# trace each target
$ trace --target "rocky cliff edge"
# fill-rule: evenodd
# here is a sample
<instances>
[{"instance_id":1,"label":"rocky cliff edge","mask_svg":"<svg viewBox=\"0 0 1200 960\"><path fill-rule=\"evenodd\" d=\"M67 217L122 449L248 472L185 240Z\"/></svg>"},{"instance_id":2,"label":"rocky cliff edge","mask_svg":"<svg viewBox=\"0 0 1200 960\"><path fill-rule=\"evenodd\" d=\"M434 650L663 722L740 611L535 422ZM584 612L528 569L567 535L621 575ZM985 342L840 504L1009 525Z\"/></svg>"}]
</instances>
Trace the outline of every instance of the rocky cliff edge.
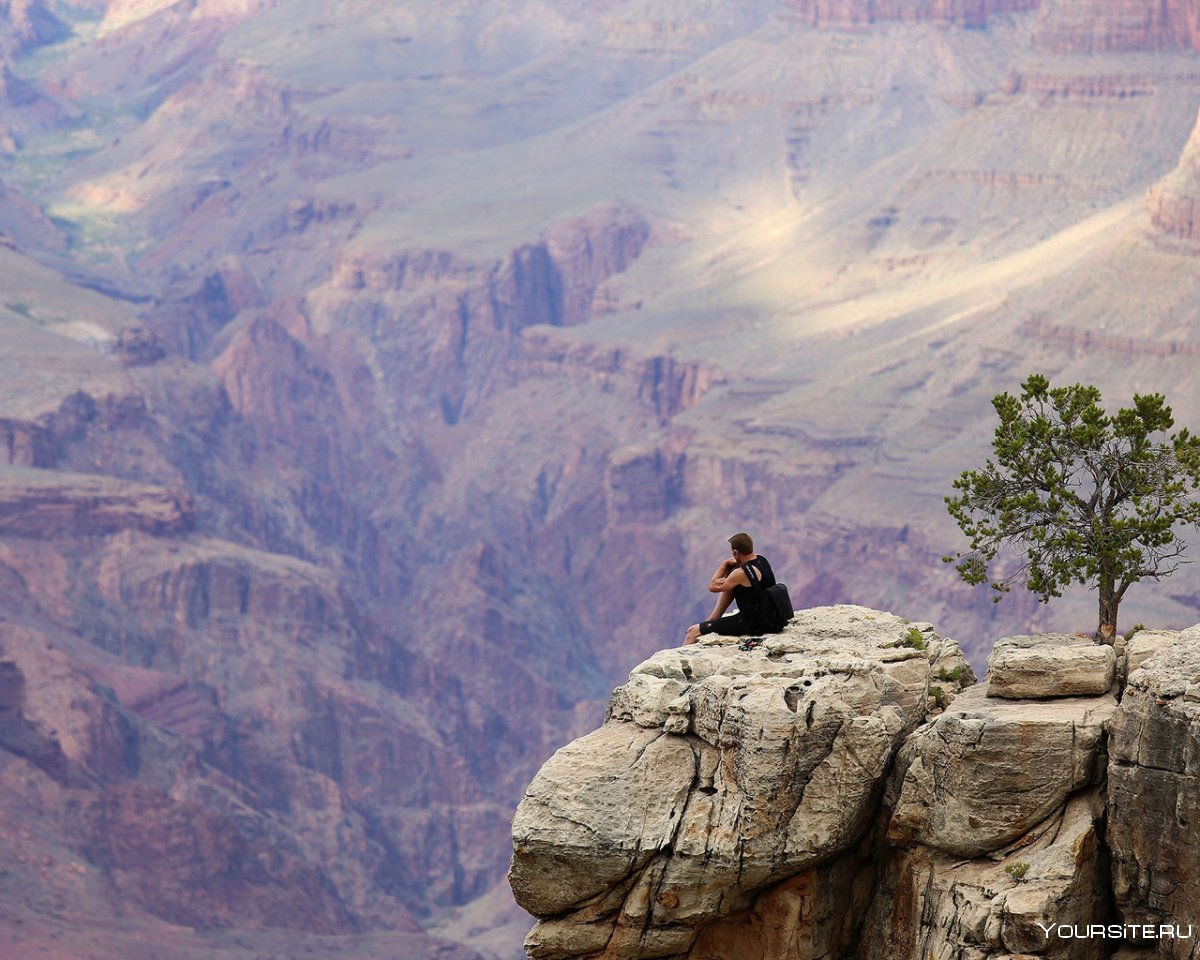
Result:
<instances>
[{"instance_id":1,"label":"rocky cliff edge","mask_svg":"<svg viewBox=\"0 0 1200 960\"><path fill-rule=\"evenodd\" d=\"M725 960L1070 958L1200 958L1200 850L1193 825L1200 817L1200 631L1143 631L1115 649L1070 634L1007 638L995 644L985 682L977 683L957 644L924 625L858 606L803 610L784 632L748 649L737 639L709 637L696 646L659 651L612 693L605 725L554 754L532 782L514 818L511 884L518 903L539 919L525 944L531 958Z\"/></svg>"}]
</instances>

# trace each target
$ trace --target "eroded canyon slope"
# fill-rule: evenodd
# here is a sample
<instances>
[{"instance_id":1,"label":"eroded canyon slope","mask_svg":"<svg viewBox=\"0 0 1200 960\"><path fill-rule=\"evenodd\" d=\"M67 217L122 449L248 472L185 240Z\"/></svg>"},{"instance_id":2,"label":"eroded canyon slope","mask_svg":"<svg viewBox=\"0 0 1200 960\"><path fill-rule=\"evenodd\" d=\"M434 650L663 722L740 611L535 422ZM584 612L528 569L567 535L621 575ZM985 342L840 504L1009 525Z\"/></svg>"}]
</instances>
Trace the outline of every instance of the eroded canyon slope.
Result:
<instances>
[{"instance_id":1,"label":"eroded canyon slope","mask_svg":"<svg viewBox=\"0 0 1200 960\"><path fill-rule=\"evenodd\" d=\"M172 941L234 957L275 949L281 928L318 950L424 956L514 955L528 926L503 885L511 814L528 779L553 749L595 725L609 691L634 664L705 611L698 593L730 532L750 528L801 604L852 601L939 623L979 662L994 637L1033 628L1087 629L1094 615L1083 594L1046 609L1015 596L997 608L959 585L939 558L958 542L940 501L953 475L982 458L991 431L989 398L1033 371L1098 383L1111 401L1163 389L1183 423L1196 423L1200 64L1196 2L1025 0L566 3L265 0L11 0L0 33L0 366L0 560L6 834L5 935L51 953L158 956ZM1188 571L1130 594L1123 616L1165 626L1194 623L1200 584Z\"/></svg>"}]
</instances>

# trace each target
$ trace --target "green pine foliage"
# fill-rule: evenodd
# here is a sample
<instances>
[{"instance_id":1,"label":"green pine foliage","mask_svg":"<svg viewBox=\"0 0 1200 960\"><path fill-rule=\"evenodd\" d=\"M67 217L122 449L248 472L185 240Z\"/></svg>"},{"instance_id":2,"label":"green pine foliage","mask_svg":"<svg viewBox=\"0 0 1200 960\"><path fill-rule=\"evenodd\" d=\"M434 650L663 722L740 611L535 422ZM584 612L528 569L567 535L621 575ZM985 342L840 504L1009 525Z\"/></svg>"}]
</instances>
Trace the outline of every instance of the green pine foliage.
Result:
<instances>
[{"instance_id":1,"label":"green pine foliage","mask_svg":"<svg viewBox=\"0 0 1200 960\"><path fill-rule=\"evenodd\" d=\"M1099 635L1110 642L1116 631L1117 613L1128 587L1139 580L1163 578L1178 569L1185 546L1175 529L1200 522L1200 440L1185 429L1167 436L1175 422L1162 394L1134 395L1132 406L1107 415L1097 387L1080 385L1052 388L1046 377L1034 374L1025 379L1019 398L1003 392L992 400L1000 421L993 439L993 455L980 470L967 470L953 482L957 495L946 498L947 508L970 542L970 549L946 558L972 586L990 582L997 599L1021 581L1045 603L1058 595L1073 582L1096 588L1099 596ZM1003 576L991 576L988 569L1002 549L1023 554L1020 564Z\"/></svg>"},{"instance_id":2,"label":"green pine foliage","mask_svg":"<svg viewBox=\"0 0 1200 960\"><path fill-rule=\"evenodd\" d=\"M1023 882L1030 867L1028 862L1019 861L1004 866L1004 872L1010 876L1016 882Z\"/></svg>"}]
</instances>

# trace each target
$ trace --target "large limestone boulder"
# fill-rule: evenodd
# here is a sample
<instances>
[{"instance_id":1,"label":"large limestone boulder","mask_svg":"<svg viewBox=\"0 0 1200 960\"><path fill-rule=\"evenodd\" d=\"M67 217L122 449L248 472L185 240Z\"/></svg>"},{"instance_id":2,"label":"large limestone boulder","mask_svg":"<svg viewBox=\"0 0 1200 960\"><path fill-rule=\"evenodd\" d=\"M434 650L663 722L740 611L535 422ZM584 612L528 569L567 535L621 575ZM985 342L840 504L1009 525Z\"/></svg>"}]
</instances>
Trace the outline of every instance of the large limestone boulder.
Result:
<instances>
[{"instance_id":1,"label":"large limestone boulder","mask_svg":"<svg viewBox=\"0 0 1200 960\"><path fill-rule=\"evenodd\" d=\"M1117 657L1113 648L1073 634L1043 634L1004 638L996 643L990 655L987 692L989 696L1013 699L1037 699L1070 696L1094 696L1105 693L1112 687L1116 673Z\"/></svg>"},{"instance_id":2,"label":"large limestone boulder","mask_svg":"<svg viewBox=\"0 0 1200 960\"><path fill-rule=\"evenodd\" d=\"M919 844L894 852L881 872L880 884L863 927L860 957L864 960L925 960L928 956L998 960L1005 957L1031 955L1059 960L1098 960L1108 944L1099 939L1059 937L1056 931L1062 925L1083 929L1105 918L1107 886L1104 881L1105 857L1101 837L1104 814L1103 791L1098 786L1075 795L1054 815L999 855L967 861Z\"/></svg>"},{"instance_id":3,"label":"large limestone boulder","mask_svg":"<svg viewBox=\"0 0 1200 960\"><path fill-rule=\"evenodd\" d=\"M887 838L896 845L922 843L959 857L975 857L1005 848L1061 809L1072 793L1101 782L1104 772L1104 726L1118 706L1113 695L1020 701L989 697L981 684L964 691L946 711L907 740L898 757L892 790L896 795Z\"/></svg>"},{"instance_id":4,"label":"large limestone boulder","mask_svg":"<svg viewBox=\"0 0 1200 960\"><path fill-rule=\"evenodd\" d=\"M613 693L605 726L555 753L531 784L513 822L514 852L510 880L517 902L541 919L525 945L536 958L595 956L611 959L687 955L702 930L761 901L794 915L791 940L827 937L812 924L837 899L828 891L854 888L857 871L844 856L864 835L877 808L883 775L900 740L926 717L933 669L969 682L971 670L953 642L940 639L929 625L911 625L890 614L845 606L800 612L784 634L771 637L754 650L741 650L735 638L707 638L698 645L660 652L634 670L628 682ZM735 936L737 919L724 932L712 930L707 942ZM779 934L775 922L761 937Z\"/></svg>"},{"instance_id":5,"label":"large limestone boulder","mask_svg":"<svg viewBox=\"0 0 1200 960\"><path fill-rule=\"evenodd\" d=\"M1114 896L1124 923L1192 927L1200 935L1200 710L1200 630L1194 628L1179 635L1176 642L1157 651L1129 674L1125 694L1111 726L1108 784L1109 819L1108 842L1111 850ZM1162 938L1156 941L1159 956L1191 960L1200 957L1200 936L1189 939Z\"/></svg>"},{"instance_id":6,"label":"large limestone boulder","mask_svg":"<svg viewBox=\"0 0 1200 960\"><path fill-rule=\"evenodd\" d=\"M1182 637L1181 632L1168 630L1142 630L1133 635L1126 645L1126 676L1130 675L1157 653L1179 642Z\"/></svg>"}]
</instances>

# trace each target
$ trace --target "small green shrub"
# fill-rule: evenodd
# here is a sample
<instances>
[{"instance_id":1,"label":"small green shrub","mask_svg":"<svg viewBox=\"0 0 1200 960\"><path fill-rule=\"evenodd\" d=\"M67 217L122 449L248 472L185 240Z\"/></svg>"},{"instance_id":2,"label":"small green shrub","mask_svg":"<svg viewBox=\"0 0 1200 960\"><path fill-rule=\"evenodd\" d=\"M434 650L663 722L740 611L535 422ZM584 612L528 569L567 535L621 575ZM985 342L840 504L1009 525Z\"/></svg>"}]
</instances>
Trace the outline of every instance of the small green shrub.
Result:
<instances>
[{"instance_id":1,"label":"small green shrub","mask_svg":"<svg viewBox=\"0 0 1200 960\"><path fill-rule=\"evenodd\" d=\"M1009 875L1017 882L1023 882L1031 864L1019 861L1005 866L1004 871Z\"/></svg>"},{"instance_id":2,"label":"small green shrub","mask_svg":"<svg viewBox=\"0 0 1200 960\"><path fill-rule=\"evenodd\" d=\"M958 683L963 679L964 669L961 665L956 667L952 670L948 670L944 667L940 667L935 675L937 679L949 682Z\"/></svg>"},{"instance_id":3,"label":"small green shrub","mask_svg":"<svg viewBox=\"0 0 1200 960\"><path fill-rule=\"evenodd\" d=\"M944 690L940 687L932 684L929 688L929 695L933 700L936 707L940 709L944 709L946 705L946 696Z\"/></svg>"},{"instance_id":4,"label":"small green shrub","mask_svg":"<svg viewBox=\"0 0 1200 960\"><path fill-rule=\"evenodd\" d=\"M918 650L924 650L926 646L924 637L919 629L915 627L910 627L905 636L901 644Z\"/></svg>"},{"instance_id":5,"label":"small green shrub","mask_svg":"<svg viewBox=\"0 0 1200 960\"><path fill-rule=\"evenodd\" d=\"M1134 626L1123 634L1123 638L1127 642L1137 633L1146 629L1144 624L1139 623Z\"/></svg>"}]
</instances>

